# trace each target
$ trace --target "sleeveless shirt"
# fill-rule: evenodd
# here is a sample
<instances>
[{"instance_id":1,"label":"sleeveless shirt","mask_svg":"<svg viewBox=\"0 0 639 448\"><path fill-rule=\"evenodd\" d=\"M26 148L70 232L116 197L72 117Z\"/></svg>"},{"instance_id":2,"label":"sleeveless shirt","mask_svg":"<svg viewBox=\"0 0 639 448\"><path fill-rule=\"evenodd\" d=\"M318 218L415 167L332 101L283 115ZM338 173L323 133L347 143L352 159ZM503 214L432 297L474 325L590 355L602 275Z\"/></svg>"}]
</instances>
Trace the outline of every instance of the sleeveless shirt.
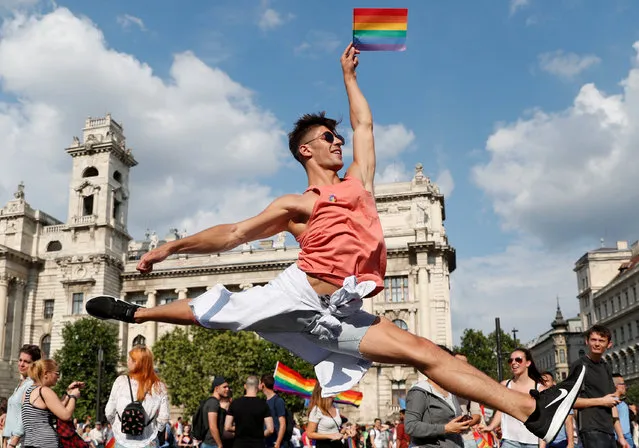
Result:
<instances>
[{"instance_id":1,"label":"sleeveless shirt","mask_svg":"<svg viewBox=\"0 0 639 448\"><path fill-rule=\"evenodd\" d=\"M55 448L59 446L58 435L51 425L51 423L55 418L54 414L48 409L39 409L29 402L31 394L38 386L32 385L27 389L21 411L21 416L24 428L24 438L22 444L23 446L43 448Z\"/></svg>"},{"instance_id":2,"label":"sleeveless shirt","mask_svg":"<svg viewBox=\"0 0 639 448\"><path fill-rule=\"evenodd\" d=\"M335 184L309 187L305 192L312 191L319 195L307 224L306 230L296 238L301 248L297 263L299 268L306 273L336 286L341 287L345 278L355 275L358 282L373 280L377 286L370 296L374 295L383 290L387 259L385 242L373 195L365 189L360 180L347 175L342 182Z\"/></svg>"},{"instance_id":3,"label":"sleeveless shirt","mask_svg":"<svg viewBox=\"0 0 639 448\"><path fill-rule=\"evenodd\" d=\"M524 423L505 413L502 413L501 421L502 439L514 441L527 444L539 444L539 438L533 434L525 427ZM506 385L507 389L511 389L511 380L509 380ZM537 389L537 384L535 384L535 389Z\"/></svg>"}]
</instances>

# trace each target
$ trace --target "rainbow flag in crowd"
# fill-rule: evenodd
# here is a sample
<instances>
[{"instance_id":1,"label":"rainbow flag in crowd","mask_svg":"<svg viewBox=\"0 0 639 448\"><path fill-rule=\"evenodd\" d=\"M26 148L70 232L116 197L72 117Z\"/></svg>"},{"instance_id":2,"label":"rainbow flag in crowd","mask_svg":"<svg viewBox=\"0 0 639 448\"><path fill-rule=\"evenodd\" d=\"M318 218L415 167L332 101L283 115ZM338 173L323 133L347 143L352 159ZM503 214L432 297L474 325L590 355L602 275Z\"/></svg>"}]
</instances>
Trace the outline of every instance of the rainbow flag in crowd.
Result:
<instances>
[{"instance_id":1,"label":"rainbow flag in crowd","mask_svg":"<svg viewBox=\"0 0 639 448\"><path fill-rule=\"evenodd\" d=\"M116 442L115 437L111 437L105 444L105 448L115 448L115 446Z\"/></svg>"},{"instance_id":2,"label":"rainbow flag in crowd","mask_svg":"<svg viewBox=\"0 0 639 448\"><path fill-rule=\"evenodd\" d=\"M355 8L353 19L353 42L355 47L361 51L404 51L406 48L406 41L408 8Z\"/></svg>"},{"instance_id":3,"label":"rainbow flag in crowd","mask_svg":"<svg viewBox=\"0 0 639 448\"><path fill-rule=\"evenodd\" d=\"M297 395L304 398L310 398L316 382L316 379L307 379L303 377L296 371L277 361L274 376L275 383L274 390L286 393ZM351 390L340 393L334 399L335 403L352 405L358 407L360 406L363 395L361 392Z\"/></svg>"}]
</instances>

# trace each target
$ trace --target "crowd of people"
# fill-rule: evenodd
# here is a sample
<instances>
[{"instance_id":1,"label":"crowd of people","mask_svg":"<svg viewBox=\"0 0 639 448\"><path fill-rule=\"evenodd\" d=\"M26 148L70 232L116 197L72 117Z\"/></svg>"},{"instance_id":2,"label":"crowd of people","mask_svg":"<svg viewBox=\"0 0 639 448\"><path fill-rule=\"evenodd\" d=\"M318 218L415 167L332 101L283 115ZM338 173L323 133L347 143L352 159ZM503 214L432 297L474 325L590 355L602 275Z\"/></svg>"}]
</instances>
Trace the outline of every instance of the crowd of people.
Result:
<instances>
[{"instance_id":1,"label":"crowd of people","mask_svg":"<svg viewBox=\"0 0 639 448\"><path fill-rule=\"evenodd\" d=\"M135 346L128 355L126 372L115 380L105 407L104 421L95 421L87 415L82 422L73 418L76 402L80 398L84 383L72 381L61 398L52 390L60 378L56 361L41 358L40 348L28 344L21 348L17 366L21 378L10 398L0 401L0 426L3 448L48 448L60 446L60 435L53 422L71 421L79 439L92 448L105 448L112 438L112 446L123 448L197 447L204 448L382 448L434 447L447 448L484 448L500 446L504 448L614 448L637 448L639 429L636 404L626 401L627 387L621 374L613 373L603 357L611 342L611 333L606 327L595 325L585 334L587 353L571 365L573 370L586 365L586 376L578 398L554 440L548 444L531 433L519 420L499 411L487 412L483 405L455 395L430 378L417 382L407 391L406 404L393 421L378 418L368 426L348 421L330 397L323 396L321 385L317 382L305 412L294 416L274 389L274 377L270 374L246 377L242 396L234 398L225 376L218 375L213 378L209 397L204 397L196 413L189 420L179 416L175 423L171 422L168 389L157 375L151 350L144 346ZM529 349L522 347L513 350L508 359L511 377L502 383L506 388L522 391L540 391L555 385L556 380L552 372L539 372ZM136 417L131 410L132 402L141 404L142 420L137 432L130 428ZM443 347L439 347L465 363L467 357Z\"/></svg>"}]
</instances>

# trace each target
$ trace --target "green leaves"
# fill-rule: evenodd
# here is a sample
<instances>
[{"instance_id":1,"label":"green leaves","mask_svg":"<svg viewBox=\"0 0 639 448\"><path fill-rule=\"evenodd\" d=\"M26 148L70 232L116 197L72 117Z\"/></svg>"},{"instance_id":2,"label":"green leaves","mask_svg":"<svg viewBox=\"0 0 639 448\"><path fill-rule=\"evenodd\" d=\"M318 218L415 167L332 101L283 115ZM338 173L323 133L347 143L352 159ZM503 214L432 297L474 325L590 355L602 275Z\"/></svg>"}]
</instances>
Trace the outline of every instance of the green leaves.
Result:
<instances>
[{"instance_id":1,"label":"green leaves","mask_svg":"<svg viewBox=\"0 0 639 448\"><path fill-rule=\"evenodd\" d=\"M103 354L103 364L100 400L102 416L111 390L112 385L117 376L117 369L119 357L118 327L114 324L87 317L71 323L66 323L62 331L63 345L53 356L59 366L61 375L55 389L59 396L63 394L70 383L74 381L82 381L86 385L82 392L82 396L77 402L74 416L79 419L84 419L86 415L91 415L95 422L96 416L96 401L98 381L98 351L102 346Z\"/></svg>"},{"instance_id":2,"label":"green leaves","mask_svg":"<svg viewBox=\"0 0 639 448\"><path fill-rule=\"evenodd\" d=\"M481 330L466 329L463 334L461 340L461 346L455 348L455 350L466 355L470 364L495 379L498 379L497 370L497 353L496 332L492 332L487 337ZM516 348L513 339L506 333L502 330L501 334L502 350L502 368L504 373L504 377L508 377L509 368L507 362L509 354Z\"/></svg>"},{"instance_id":3,"label":"green leaves","mask_svg":"<svg viewBox=\"0 0 639 448\"><path fill-rule=\"evenodd\" d=\"M200 401L210 395L210 386L214 376L224 376L232 388L234 398L244 395L243 385L248 375L260 375L274 372L276 362L279 361L300 372L305 377L314 377L313 366L283 349L258 337L254 332L236 332L211 330L194 326L185 328L178 328L160 338L153 347L154 354L162 380L166 382L169 389L171 404L185 406L185 416L193 415ZM292 413L303 410L303 400L294 396L281 394ZM298 337L295 333L291 333L291 337Z\"/></svg>"}]
</instances>

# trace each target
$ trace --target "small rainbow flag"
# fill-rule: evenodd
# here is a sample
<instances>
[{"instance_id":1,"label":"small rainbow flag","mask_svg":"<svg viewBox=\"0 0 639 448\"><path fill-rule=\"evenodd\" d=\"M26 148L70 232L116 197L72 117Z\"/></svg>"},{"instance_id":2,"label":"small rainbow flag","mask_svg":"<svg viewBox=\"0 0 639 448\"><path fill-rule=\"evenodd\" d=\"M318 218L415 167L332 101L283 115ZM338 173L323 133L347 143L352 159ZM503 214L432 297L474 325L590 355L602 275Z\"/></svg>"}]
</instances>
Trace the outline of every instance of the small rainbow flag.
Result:
<instances>
[{"instance_id":1,"label":"small rainbow flag","mask_svg":"<svg viewBox=\"0 0 639 448\"><path fill-rule=\"evenodd\" d=\"M115 437L111 437L106 443L104 446L106 447L104 448L114 448L116 443Z\"/></svg>"},{"instance_id":2,"label":"small rainbow flag","mask_svg":"<svg viewBox=\"0 0 639 448\"><path fill-rule=\"evenodd\" d=\"M296 371L277 361L274 376L275 383L274 390L297 395L304 398L310 398L312 394L316 381L315 379L307 379L303 377ZM358 407L360 406L362 400L363 394L357 391L351 390L340 393L334 398L335 403L352 405Z\"/></svg>"},{"instance_id":3,"label":"small rainbow flag","mask_svg":"<svg viewBox=\"0 0 639 448\"><path fill-rule=\"evenodd\" d=\"M355 8L353 18L353 42L355 47L361 51L404 51L406 48L406 41L408 9L404 8Z\"/></svg>"}]
</instances>

